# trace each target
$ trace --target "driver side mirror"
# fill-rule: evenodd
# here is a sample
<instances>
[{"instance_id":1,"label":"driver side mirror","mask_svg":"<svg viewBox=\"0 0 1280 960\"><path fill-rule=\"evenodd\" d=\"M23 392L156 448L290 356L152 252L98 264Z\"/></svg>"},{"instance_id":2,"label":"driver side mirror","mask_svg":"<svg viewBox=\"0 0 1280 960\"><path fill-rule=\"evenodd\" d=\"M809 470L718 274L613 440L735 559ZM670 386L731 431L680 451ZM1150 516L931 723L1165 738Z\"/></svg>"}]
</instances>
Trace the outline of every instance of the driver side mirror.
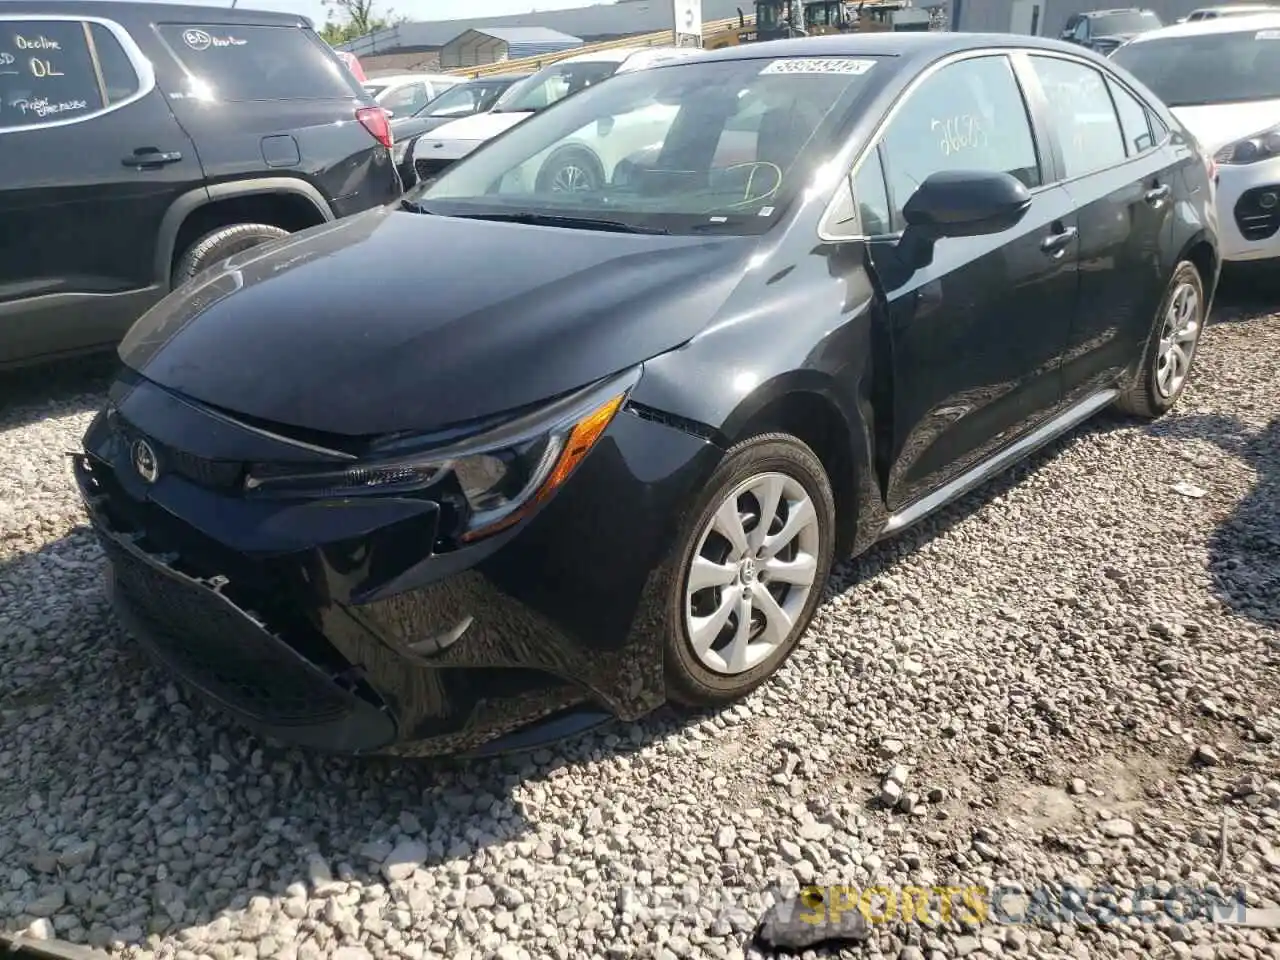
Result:
<instances>
[{"instance_id":1,"label":"driver side mirror","mask_svg":"<svg viewBox=\"0 0 1280 960\"><path fill-rule=\"evenodd\" d=\"M918 269L932 262L934 244L940 239L983 236L999 233L1012 228L1022 219L1032 202L1028 188L1020 181L1004 172L954 170L937 172L929 176L909 198L902 209L906 226L898 247L912 268Z\"/></svg>"}]
</instances>

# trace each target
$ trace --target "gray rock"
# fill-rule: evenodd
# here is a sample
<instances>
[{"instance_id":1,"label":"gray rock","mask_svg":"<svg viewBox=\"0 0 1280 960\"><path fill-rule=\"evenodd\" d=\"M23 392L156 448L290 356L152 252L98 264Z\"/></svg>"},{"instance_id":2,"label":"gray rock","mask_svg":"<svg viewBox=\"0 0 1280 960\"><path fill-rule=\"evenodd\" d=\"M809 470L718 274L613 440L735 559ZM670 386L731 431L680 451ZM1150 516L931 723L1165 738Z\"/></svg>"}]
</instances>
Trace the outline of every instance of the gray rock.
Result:
<instances>
[{"instance_id":1,"label":"gray rock","mask_svg":"<svg viewBox=\"0 0 1280 960\"><path fill-rule=\"evenodd\" d=\"M418 867L424 864L429 854L429 849L426 844L416 840L404 840L399 843L387 857L382 866L381 872L389 881L399 881L409 878Z\"/></svg>"}]
</instances>

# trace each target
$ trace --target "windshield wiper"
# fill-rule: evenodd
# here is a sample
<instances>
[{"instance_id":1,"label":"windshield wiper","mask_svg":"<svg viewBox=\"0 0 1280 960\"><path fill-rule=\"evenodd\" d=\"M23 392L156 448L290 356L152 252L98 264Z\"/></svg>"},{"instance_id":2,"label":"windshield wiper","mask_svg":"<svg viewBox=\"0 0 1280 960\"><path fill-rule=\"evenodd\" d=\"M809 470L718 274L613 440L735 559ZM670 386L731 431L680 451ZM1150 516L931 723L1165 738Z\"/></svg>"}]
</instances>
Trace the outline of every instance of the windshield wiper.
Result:
<instances>
[{"instance_id":1,"label":"windshield wiper","mask_svg":"<svg viewBox=\"0 0 1280 960\"><path fill-rule=\"evenodd\" d=\"M512 213L458 214L462 218L545 226L551 226L622 233L661 235L669 235L670 231L663 228L635 225L616 220L531 213Z\"/></svg>"}]
</instances>

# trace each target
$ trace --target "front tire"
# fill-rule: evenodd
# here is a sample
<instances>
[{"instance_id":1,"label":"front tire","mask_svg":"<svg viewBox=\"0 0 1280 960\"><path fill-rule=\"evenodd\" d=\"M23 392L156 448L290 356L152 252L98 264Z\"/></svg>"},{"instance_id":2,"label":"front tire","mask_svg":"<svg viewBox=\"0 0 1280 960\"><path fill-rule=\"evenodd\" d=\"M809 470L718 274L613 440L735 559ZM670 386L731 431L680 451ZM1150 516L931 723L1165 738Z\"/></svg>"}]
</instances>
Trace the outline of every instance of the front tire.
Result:
<instances>
[{"instance_id":1,"label":"front tire","mask_svg":"<svg viewBox=\"0 0 1280 960\"><path fill-rule=\"evenodd\" d=\"M1196 266L1188 261L1182 261L1176 267L1152 327L1136 379L1115 403L1122 412L1152 421L1165 414L1175 405L1188 384L1199 342L1207 317L1207 305L1202 278Z\"/></svg>"},{"instance_id":2,"label":"front tire","mask_svg":"<svg viewBox=\"0 0 1280 960\"><path fill-rule=\"evenodd\" d=\"M536 179L536 189L540 192L565 192L569 193L598 191L603 187L605 179L604 170L598 158L591 152L583 148L570 147L556 152L545 162Z\"/></svg>"},{"instance_id":3,"label":"front tire","mask_svg":"<svg viewBox=\"0 0 1280 960\"><path fill-rule=\"evenodd\" d=\"M835 540L835 508L831 484L821 463L811 449L792 436L767 433L732 447L713 475L683 528L667 609L664 661L668 695L678 703L695 707L720 706L745 696L778 670L794 650L813 617L831 569Z\"/></svg>"}]
</instances>

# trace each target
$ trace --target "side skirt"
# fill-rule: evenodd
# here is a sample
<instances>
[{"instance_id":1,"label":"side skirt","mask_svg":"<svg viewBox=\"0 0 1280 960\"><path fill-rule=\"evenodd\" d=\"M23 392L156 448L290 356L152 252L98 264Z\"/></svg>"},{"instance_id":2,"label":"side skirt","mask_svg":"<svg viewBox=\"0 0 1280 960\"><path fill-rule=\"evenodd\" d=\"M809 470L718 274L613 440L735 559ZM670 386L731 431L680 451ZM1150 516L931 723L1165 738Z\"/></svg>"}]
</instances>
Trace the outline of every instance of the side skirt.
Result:
<instances>
[{"instance_id":1,"label":"side skirt","mask_svg":"<svg viewBox=\"0 0 1280 960\"><path fill-rule=\"evenodd\" d=\"M1007 468L1080 424L1113 402L1119 395L1119 389L1108 389L1089 397L1045 423L1038 428L932 493L924 497L891 516L882 531L881 538L895 534L976 488Z\"/></svg>"}]
</instances>

